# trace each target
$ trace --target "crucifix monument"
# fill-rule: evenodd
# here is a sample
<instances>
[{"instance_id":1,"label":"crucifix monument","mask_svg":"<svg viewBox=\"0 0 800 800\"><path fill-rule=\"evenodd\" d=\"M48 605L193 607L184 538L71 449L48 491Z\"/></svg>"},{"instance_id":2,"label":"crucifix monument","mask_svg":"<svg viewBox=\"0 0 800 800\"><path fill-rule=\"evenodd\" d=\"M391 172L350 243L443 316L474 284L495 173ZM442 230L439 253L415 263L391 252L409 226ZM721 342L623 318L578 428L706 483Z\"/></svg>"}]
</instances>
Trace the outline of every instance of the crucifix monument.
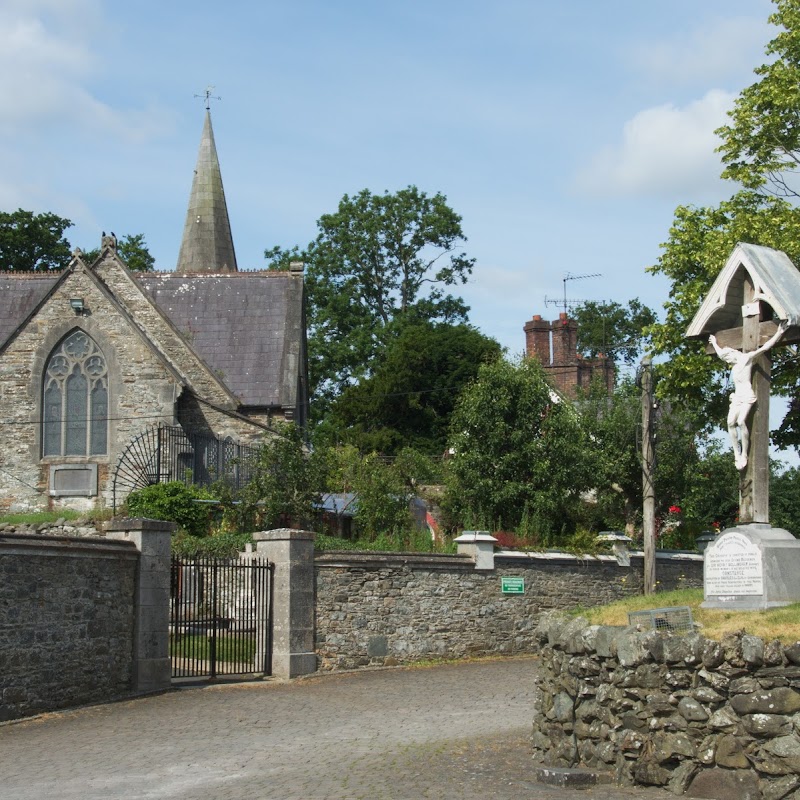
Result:
<instances>
[{"instance_id":1,"label":"crucifix monument","mask_svg":"<svg viewBox=\"0 0 800 800\"><path fill-rule=\"evenodd\" d=\"M740 475L739 524L722 532L704 554L705 607L762 609L800 601L800 543L790 532L769 525L769 396L771 363L769 351L774 347L800 341L800 274L785 253L760 246L739 243L719 275L687 331L687 337L708 340L707 351L731 365L733 386L727 422L735 463Z\"/></svg>"}]
</instances>

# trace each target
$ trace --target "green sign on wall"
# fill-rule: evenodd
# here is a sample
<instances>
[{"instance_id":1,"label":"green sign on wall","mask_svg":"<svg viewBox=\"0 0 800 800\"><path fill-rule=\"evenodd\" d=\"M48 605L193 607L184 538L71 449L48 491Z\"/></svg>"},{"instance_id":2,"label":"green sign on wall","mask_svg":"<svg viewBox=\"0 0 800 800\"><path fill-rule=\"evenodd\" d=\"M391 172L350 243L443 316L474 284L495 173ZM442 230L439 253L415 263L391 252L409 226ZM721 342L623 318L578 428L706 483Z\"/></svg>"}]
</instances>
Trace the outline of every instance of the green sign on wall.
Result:
<instances>
[{"instance_id":1,"label":"green sign on wall","mask_svg":"<svg viewBox=\"0 0 800 800\"><path fill-rule=\"evenodd\" d=\"M524 578L520 577L501 577L501 590L503 594L524 594Z\"/></svg>"}]
</instances>

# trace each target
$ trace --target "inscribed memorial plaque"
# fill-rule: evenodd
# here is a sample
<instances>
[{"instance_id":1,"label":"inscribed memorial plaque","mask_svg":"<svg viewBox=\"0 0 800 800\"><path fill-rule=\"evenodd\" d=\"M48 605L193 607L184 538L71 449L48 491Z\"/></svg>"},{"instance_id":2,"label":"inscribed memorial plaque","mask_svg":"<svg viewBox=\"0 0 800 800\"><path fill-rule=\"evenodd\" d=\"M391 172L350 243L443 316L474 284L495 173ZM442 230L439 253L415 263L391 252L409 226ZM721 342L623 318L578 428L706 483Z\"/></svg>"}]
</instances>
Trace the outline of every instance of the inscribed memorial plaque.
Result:
<instances>
[{"instance_id":1,"label":"inscribed memorial plaque","mask_svg":"<svg viewBox=\"0 0 800 800\"><path fill-rule=\"evenodd\" d=\"M762 555L760 549L744 535L736 532L729 532L720 537L719 541L705 551L704 583L706 596L760 595L764 593L763 579Z\"/></svg>"}]
</instances>

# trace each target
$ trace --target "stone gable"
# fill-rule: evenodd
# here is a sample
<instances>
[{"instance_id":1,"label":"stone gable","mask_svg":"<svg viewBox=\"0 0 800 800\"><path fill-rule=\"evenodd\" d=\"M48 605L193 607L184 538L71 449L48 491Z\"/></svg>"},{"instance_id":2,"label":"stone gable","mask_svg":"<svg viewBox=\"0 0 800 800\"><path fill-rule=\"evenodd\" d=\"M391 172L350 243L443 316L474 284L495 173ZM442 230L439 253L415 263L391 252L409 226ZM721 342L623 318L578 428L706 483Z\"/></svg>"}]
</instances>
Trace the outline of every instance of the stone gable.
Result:
<instances>
[{"instance_id":1,"label":"stone gable","mask_svg":"<svg viewBox=\"0 0 800 800\"><path fill-rule=\"evenodd\" d=\"M76 266L54 289L31 319L7 341L0 360L0 406L4 423L0 431L0 508L20 507L43 508L50 504L49 487L51 467L56 464L96 463L100 499L110 503L108 484L110 471L123 448L146 427L159 422L175 424L175 402L185 389L179 376L82 264ZM59 456L42 457L42 376L48 359L54 348L75 328L84 331L101 349L108 365L109 425L108 451L106 455L81 457ZM85 314L78 316L69 303L72 298L83 298ZM93 505L99 497L85 497L84 505Z\"/></svg>"}]
</instances>

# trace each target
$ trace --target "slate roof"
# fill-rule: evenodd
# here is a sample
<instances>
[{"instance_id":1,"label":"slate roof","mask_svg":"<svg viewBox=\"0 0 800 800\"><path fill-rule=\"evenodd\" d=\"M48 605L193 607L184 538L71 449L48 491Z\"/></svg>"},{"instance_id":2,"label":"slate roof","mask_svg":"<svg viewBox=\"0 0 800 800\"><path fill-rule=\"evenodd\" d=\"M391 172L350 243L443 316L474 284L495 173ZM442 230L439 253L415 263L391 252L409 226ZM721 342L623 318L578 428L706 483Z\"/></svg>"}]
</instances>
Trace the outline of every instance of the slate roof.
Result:
<instances>
[{"instance_id":1,"label":"slate roof","mask_svg":"<svg viewBox=\"0 0 800 800\"><path fill-rule=\"evenodd\" d=\"M0 273L0 347L4 344L14 331L20 326L34 309L45 297L61 276L61 272L53 273L39 273L35 272L23 273Z\"/></svg>"},{"instance_id":2,"label":"slate roof","mask_svg":"<svg viewBox=\"0 0 800 800\"><path fill-rule=\"evenodd\" d=\"M217 274L135 273L131 275L200 356L245 407L295 407L304 400L297 396L299 376L305 371L303 296L303 275L283 272L243 272ZM0 347L11 336L61 278L60 273L0 273Z\"/></svg>"},{"instance_id":3,"label":"slate roof","mask_svg":"<svg viewBox=\"0 0 800 800\"><path fill-rule=\"evenodd\" d=\"M237 397L242 405L253 407L293 407L303 399L297 397L298 379L304 369L303 276L284 272L239 272L214 275L200 274L182 275L174 273L133 273L136 280L205 362Z\"/></svg>"}]
</instances>

